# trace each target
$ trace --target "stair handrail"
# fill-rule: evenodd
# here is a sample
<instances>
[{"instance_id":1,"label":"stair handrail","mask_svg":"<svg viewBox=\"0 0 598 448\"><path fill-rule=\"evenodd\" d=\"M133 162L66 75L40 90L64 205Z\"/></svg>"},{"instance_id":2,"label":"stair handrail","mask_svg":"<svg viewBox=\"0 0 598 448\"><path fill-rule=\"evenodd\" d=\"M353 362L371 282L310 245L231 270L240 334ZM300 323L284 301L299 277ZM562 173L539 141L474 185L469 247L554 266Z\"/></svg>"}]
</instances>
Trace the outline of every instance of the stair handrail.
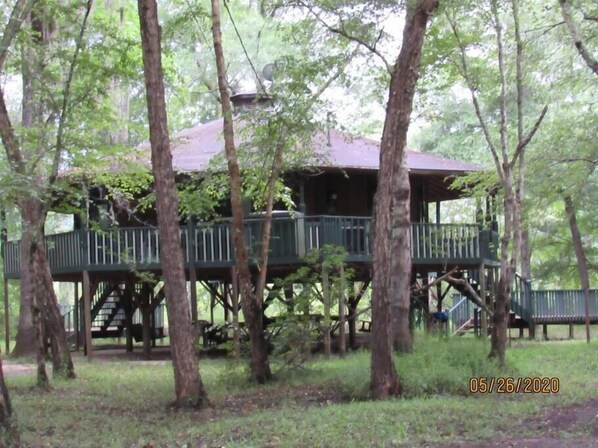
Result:
<instances>
[{"instance_id":1,"label":"stair handrail","mask_svg":"<svg viewBox=\"0 0 598 448\"><path fill-rule=\"evenodd\" d=\"M530 323L533 316L533 303L531 295L531 280L524 277L520 273L515 273L515 287L511 294L511 309L518 314Z\"/></svg>"},{"instance_id":2,"label":"stair handrail","mask_svg":"<svg viewBox=\"0 0 598 448\"><path fill-rule=\"evenodd\" d=\"M462 297L457 303L447 310L448 317L448 321L447 330L451 327L457 328L456 317L457 311L463 306L463 302L469 302L469 298L465 295L462 295ZM458 322L458 329L463 325L463 322ZM451 328L451 334L455 333L454 328Z\"/></svg>"}]
</instances>

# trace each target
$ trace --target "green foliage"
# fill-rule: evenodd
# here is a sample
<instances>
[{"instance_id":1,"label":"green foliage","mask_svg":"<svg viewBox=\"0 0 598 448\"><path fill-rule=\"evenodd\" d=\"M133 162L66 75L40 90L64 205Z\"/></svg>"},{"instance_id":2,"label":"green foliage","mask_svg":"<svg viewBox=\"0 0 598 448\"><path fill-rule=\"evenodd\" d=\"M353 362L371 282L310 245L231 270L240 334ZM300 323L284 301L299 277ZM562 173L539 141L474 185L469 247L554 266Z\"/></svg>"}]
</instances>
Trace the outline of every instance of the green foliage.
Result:
<instances>
[{"instance_id":1,"label":"green foliage","mask_svg":"<svg viewBox=\"0 0 598 448\"><path fill-rule=\"evenodd\" d=\"M305 258L305 264L295 272L282 279L276 279L275 288L294 288L294 295L291 303L287 303L287 308L277 316L275 325L280 326L280 330L271 341L273 345L273 358L280 363L280 370L302 368L311 355L321 344L324 330L327 323L323 320L315 320L314 316L306 315L306 311L321 310L323 294L322 278L326 269L330 288L330 305L337 304L341 296L341 288L346 287L353 275L352 270L346 267L345 262L347 254L342 246L325 245L321 250L312 250ZM340 270L341 266L344 270L342 277Z\"/></svg>"}]
</instances>

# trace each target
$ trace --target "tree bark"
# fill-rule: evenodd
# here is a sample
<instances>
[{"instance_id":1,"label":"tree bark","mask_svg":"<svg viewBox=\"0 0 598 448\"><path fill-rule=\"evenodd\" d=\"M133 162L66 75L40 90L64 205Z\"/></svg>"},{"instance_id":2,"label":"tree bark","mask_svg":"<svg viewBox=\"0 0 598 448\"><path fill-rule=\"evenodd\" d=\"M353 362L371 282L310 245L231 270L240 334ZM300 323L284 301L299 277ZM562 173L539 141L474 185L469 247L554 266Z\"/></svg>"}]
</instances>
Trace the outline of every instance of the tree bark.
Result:
<instances>
[{"instance_id":1,"label":"tree bark","mask_svg":"<svg viewBox=\"0 0 598 448\"><path fill-rule=\"evenodd\" d=\"M575 47L586 64L594 74L598 76L598 59L590 51L587 46L586 42L581 35L581 33L575 21L572 16L570 8L570 2L567 0L559 0L563 17Z\"/></svg>"},{"instance_id":2,"label":"tree bark","mask_svg":"<svg viewBox=\"0 0 598 448\"><path fill-rule=\"evenodd\" d=\"M207 395L200 378L197 356L194 349L183 259L179 229L178 205L169 139L161 59L160 30L158 20L156 0L138 0L138 9L140 24L150 135L151 155L155 184L157 213L160 241L160 256L166 291L168 316L176 394L176 406L204 407L207 403Z\"/></svg>"},{"instance_id":3,"label":"tree bark","mask_svg":"<svg viewBox=\"0 0 598 448\"><path fill-rule=\"evenodd\" d=\"M268 360L267 347L263 327L263 291L254 290L248 263L248 256L243 235L244 221L243 216L241 186L241 175L234 140L233 113L226 78L226 68L222 43L220 20L220 7L219 0L212 0L212 30L218 76L218 83L223 115L223 130L231 193L232 225L232 236L240 291L242 298L241 304L250 340L251 360L250 364L252 379L261 385L272 378L271 372Z\"/></svg>"},{"instance_id":4,"label":"tree bark","mask_svg":"<svg viewBox=\"0 0 598 448\"><path fill-rule=\"evenodd\" d=\"M409 3L403 37L403 44L392 74L385 122L380 151L380 167L374 214L374 238L373 261L371 391L373 399L381 399L402 394L402 388L393 363L393 342L397 343L397 348L411 349L408 320L411 263L409 241L409 186L408 175L405 165L405 145L416 85L419 75L420 58L427 24L438 3L433 0L419 0ZM391 329L391 314L393 324L400 326L393 335Z\"/></svg>"},{"instance_id":5,"label":"tree bark","mask_svg":"<svg viewBox=\"0 0 598 448\"><path fill-rule=\"evenodd\" d=\"M587 262L584 251L580 232L577 224L575 208L571 196L565 196L564 198L565 208L568 220L573 243L578 265L579 275L584 297L586 340L589 344L590 340L590 313L589 309L590 295L590 280L589 278Z\"/></svg>"},{"instance_id":6,"label":"tree bark","mask_svg":"<svg viewBox=\"0 0 598 448\"><path fill-rule=\"evenodd\" d=\"M0 356L0 446L10 447L13 446L20 446L20 439L17 426L12 417L12 407L8 391L3 374L2 360Z\"/></svg>"},{"instance_id":7,"label":"tree bark","mask_svg":"<svg viewBox=\"0 0 598 448\"><path fill-rule=\"evenodd\" d=\"M60 311L57 298L53 286L53 281L46 254L45 249L42 243L37 243L35 247L33 264L35 264L37 276L36 295L40 297L40 301L43 305L44 328L46 335L49 336L52 350L53 376L73 379L76 377L64 325L63 317Z\"/></svg>"}]
</instances>

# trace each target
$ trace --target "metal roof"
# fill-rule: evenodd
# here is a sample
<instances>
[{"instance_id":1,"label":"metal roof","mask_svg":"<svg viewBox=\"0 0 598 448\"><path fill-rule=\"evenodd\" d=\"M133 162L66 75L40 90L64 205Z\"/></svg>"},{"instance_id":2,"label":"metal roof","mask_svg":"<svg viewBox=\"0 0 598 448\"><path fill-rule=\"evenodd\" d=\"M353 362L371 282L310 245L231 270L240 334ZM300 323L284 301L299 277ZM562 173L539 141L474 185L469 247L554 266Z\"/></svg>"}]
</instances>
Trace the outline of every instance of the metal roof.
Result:
<instances>
[{"instance_id":1,"label":"metal roof","mask_svg":"<svg viewBox=\"0 0 598 448\"><path fill-rule=\"evenodd\" d=\"M315 156L312 162L306 162L306 167L323 168L334 168L364 170L379 170L379 142L367 138L350 136L331 129L328 136L328 132L317 132L312 139L312 144ZM171 138L171 150L173 158L173 166L176 172L200 172L207 169L209 161L216 155L224 151L223 130L222 118L191 128L182 131ZM449 159L436 155L415 151L407 150L407 161L410 172L414 174L440 174L449 175L480 170L478 166L468 163ZM149 151L149 144L143 144L140 149ZM237 144L241 143L238 134L235 138Z\"/></svg>"}]
</instances>

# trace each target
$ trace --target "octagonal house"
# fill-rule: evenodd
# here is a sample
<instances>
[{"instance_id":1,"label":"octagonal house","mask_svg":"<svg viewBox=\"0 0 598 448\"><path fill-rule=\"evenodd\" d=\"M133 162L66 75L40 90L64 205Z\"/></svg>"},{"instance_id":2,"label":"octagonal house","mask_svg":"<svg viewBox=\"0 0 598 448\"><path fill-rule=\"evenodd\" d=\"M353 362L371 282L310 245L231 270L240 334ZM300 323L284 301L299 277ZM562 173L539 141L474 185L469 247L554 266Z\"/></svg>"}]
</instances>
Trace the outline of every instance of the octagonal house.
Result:
<instances>
[{"instance_id":1,"label":"octagonal house","mask_svg":"<svg viewBox=\"0 0 598 448\"><path fill-rule=\"evenodd\" d=\"M165 334L164 304L165 296L161 274L158 231L155 210L145 211L143 217L118 212L116 205L107 200L102 185L90 187L86 210L75 218L74 231L46 236L47 253L54 281L75 283L74 307L64 316L77 349L82 343L89 355L92 349L92 338L126 336L128 350L133 350L133 340L144 340L146 348ZM328 244L342 246L346 252L346 264L354 271L355 294L347 298L348 312L349 344L355 344L357 306L371 279L372 251L372 216L379 164L379 142L326 129L312 134L310 151L314 156L283 174L283 180L290 190L296 210L288 210L278 204L273 216L268 267L268 283L294 272L305 263L305 255ZM471 164L417 151L408 151L407 160L411 189L411 244L413 281L425 282L455 267L475 285L483 298L488 275L496 266L497 228L491 200L486 201L485 210L478 210L479 223L441 224L441 203L461 198L463 192L449 188L453 178L480 169ZM192 320L205 330L214 323L214 310L217 304L224 308L224 321L238 318L238 301L230 220L230 205L224 202L219 210L222 217L206 222L196 219L181 218L182 247L190 292ZM208 170L212 159L223 152L222 120L218 119L183 131L172 137L171 148L174 168L179 179ZM263 215L246 204L245 235L251 259L259 255ZM19 241L9 241L4 244L4 276L9 279L18 279L20 274ZM275 299L291 305L293 298L293 287L288 287L281 291L271 290L266 294L265 307ZM198 316L197 284L206 288L210 297L209 316ZM250 95L236 95L235 108L254 103L255 97ZM141 146L141 162L149 165L149 149ZM413 300L429 315L428 300ZM107 210L116 210L110 223L105 220ZM155 280L148 283L146 273L151 273ZM369 323L363 322L362 330L369 330ZM209 337L203 337L206 346L212 342Z\"/></svg>"}]
</instances>

